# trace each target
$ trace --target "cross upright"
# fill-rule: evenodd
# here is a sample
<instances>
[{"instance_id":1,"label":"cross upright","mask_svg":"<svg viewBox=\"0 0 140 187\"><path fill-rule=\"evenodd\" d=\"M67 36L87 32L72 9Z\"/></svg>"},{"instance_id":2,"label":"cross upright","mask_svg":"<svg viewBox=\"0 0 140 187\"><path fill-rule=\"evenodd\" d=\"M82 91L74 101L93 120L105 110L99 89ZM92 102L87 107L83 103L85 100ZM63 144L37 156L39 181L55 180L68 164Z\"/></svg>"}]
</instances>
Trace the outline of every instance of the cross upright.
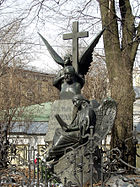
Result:
<instances>
[{"instance_id":1,"label":"cross upright","mask_svg":"<svg viewBox=\"0 0 140 187\"><path fill-rule=\"evenodd\" d=\"M87 31L85 32L79 32L79 25L77 21L75 23L74 21L72 26L73 30L72 33L64 34L63 37L64 40L72 39L72 64L75 69L75 70L78 74L78 69L79 55L79 51L78 40L79 38L88 37L88 33Z\"/></svg>"}]
</instances>

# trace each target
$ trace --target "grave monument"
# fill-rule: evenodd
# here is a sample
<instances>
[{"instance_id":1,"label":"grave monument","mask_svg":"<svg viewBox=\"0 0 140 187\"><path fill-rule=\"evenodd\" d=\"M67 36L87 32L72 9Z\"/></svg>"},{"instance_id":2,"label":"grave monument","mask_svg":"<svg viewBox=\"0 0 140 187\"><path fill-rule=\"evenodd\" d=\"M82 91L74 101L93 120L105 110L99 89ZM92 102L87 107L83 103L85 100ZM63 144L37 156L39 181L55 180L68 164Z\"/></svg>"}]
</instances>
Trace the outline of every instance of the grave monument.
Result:
<instances>
[{"instance_id":1,"label":"grave monument","mask_svg":"<svg viewBox=\"0 0 140 187\"><path fill-rule=\"evenodd\" d=\"M63 118L61 119L65 120L69 125L72 120L74 114L73 113L74 107L72 103L72 99L74 95L82 93L81 92L81 88L83 87L84 83L84 77L88 71L89 68L92 61L92 55L94 47L95 47L103 33L105 29L101 31L87 48L81 56L79 61L79 49L78 42L79 38L88 37L88 32L79 32L79 26L78 22L73 22L73 32L68 34L64 34L63 36L63 40L72 39L72 58L68 56L63 60L56 52L51 46L45 38L40 34L39 34L55 62L62 66L64 68L63 69L59 71L53 83L53 85L59 89L60 91L60 100L55 101L52 106L51 114L49 122L49 127L45 140L48 141L52 141L55 130L60 127L59 123L58 122L54 116L56 115L54 114L58 114Z\"/></svg>"},{"instance_id":2,"label":"grave monument","mask_svg":"<svg viewBox=\"0 0 140 187\"><path fill-rule=\"evenodd\" d=\"M86 37L88 36L88 32L79 32L78 26L78 22L73 22L73 32L68 34L63 34L63 40L72 39L72 56L68 56L63 60L54 50L45 38L40 34L39 34L44 42L52 57L55 61L64 68L58 72L58 74L54 80L53 85L60 90L60 99L54 102L52 106L52 110L49 122L49 129L46 135L46 141L53 141L52 145L46 158L47 161L51 162L54 166L54 171L64 184L66 177L68 182L72 182L72 184L78 185L81 177L84 184L89 180L89 176L91 176L91 184L96 183L100 178L101 158L100 160L101 155L100 151L98 147L101 143L101 142L110 130L113 124L116 112L116 104L113 100L109 98L105 100L100 104L95 101L89 101L81 95L81 89L84 84L84 77L87 72L92 61L92 55L94 48L98 42L103 33L105 29L102 30L84 52L79 61L79 55L78 42L79 38ZM85 173L84 178L82 173ZM91 175L88 175L90 171ZM90 161L90 164L87 163Z\"/></svg>"}]
</instances>

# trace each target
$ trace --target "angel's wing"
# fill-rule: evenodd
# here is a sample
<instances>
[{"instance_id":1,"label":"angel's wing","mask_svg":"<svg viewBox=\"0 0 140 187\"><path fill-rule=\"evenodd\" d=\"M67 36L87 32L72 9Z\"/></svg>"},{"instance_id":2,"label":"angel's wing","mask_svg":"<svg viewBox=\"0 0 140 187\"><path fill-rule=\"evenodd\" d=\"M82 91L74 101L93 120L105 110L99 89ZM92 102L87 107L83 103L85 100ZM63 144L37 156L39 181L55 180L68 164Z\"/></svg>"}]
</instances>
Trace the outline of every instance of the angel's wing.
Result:
<instances>
[{"instance_id":1,"label":"angel's wing","mask_svg":"<svg viewBox=\"0 0 140 187\"><path fill-rule=\"evenodd\" d=\"M94 49L102 35L105 29L105 27L96 37L85 51L83 55L81 57L79 63L79 74L85 75L88 71L91 63L92 61L92 54Z\"/></svg>"},{"instance_id":2,"label":"angel's wing","mask_svg":"<svg viewBox=\"0 0 140 187\"><path fill-rule=\"evenodd\" d=\"M45 38L39 33L38 33L45 44L48 50L52 57L55 61L57 63L62 66L64 66L64 62L62 58L61 58L51 46Z\"/></svg>"},{"instance_id":3,"label":"angel's wing","mask_svg":"<svg viewBox=\"0 0 140 187\"><path fill-rule=\"evenodd\" d=\"M96 121L95 132L93 136L93 141L95 144L95 146L100 145L102 140L105 138L111 129L113 125L115 119L116 113L116 103L113 99L109 98L107 99L105 99L101 105L96 109L94 109L94 110L96 114Z\"/></svg>"}]
</instances>

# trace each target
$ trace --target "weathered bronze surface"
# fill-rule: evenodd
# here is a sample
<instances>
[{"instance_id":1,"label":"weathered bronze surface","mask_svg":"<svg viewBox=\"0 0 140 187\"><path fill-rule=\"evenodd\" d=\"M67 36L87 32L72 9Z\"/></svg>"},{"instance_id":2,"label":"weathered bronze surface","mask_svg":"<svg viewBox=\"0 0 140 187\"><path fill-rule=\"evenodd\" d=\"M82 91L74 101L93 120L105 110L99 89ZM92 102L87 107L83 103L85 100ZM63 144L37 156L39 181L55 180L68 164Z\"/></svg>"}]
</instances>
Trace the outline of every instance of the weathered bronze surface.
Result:
<instances>
[{"instance_id":1,"label":"weathered bronze surface","mask_svg":"<svg viewBox=\"0 0 140 187\"><path fill-rule=\"evenodd\" d=\"M56 52L51 46L45 38L40 34L39 34L46 46L52 57L56 62L57 63L63 67L63 69L59 72L54 80L53 85L60 90L60 99L72 99L74 95L82 93L81 92L81 88L83 87L84 83L84 76L88 71L90 65L92 61L92 55L94 48L98 42L103 33L105 29L102 30L95 38L91 44L87 48L82 55L79 61L78 46L78 39L81 38L86 37L88 36L88 32L79 32L78 23L79 22L74 22L73 25L73 32L68 34L63 34L63 39L72 39L72 57L70 60L68 56L68 58L63 60Z\"/></svg>"},{"instance_id":2,"label":"weathered bronze surface","mask_svg":"<svg viewBox=\"0 0 140 187\"><path fill-rule=\"evenodd\" d=\"M89 133L91 123L93 125L95 125L96 121L96 116L94 111L89 102L81 95L75 95L73 98L73 105L78 109L73 120L70 125L66 124L60 117L59 115L56 115L56 117L61 127L61 128L56 129L55 134L53 140L53 145L49 152L48 156L47 156L46 160L49 161L53 159L59 159L64 153L65 149L72 146L72 147L76 147L81 144L85 143L87 141L87 137L84 136L88 133Z\"/></svg>"},{"instance_id":3,"label":"weathered bronze surface","mask_svg":"<svg viewBox=\"0 0 140 187\"><path fill-rule=\"evenodd\" d=\"M64 68L59 71L53 82L53 85L60 90L60 99L72 99L74 95L79 94L81 93L81 89L83 86L85 82L83 76L78 74L75 70L73 66L72 65L72 61L70 60L70 56L67 56L65 59L64 64Z\"/></svg>"},{"instance_id":4,"label":"weathered bronze surface","mask_svg":"<svg viewBox=\"0 0 140 187\"><path fill-rule=\"evenodd\" d=\"M54 167L55 171L58 175L62 172L63 166L67 166L65 157L73 157L69 155L78 155L74 162L70 161L72 173L76 173L76 171L80 164L76 165L78 162L83 164L83 156L86 167L85 166L85 170L81 169L86 173L90 172L88 166L90 166L91 180L91 184L97 182L101 177L101 153L98 146L100 146L103 139L105 137L112 127L116 112L116 103L112 100L108 99L101 104L101 105L96 102L86 100L81 94L81 89L85 83L84 76L88 71L90 65L92 61L92 55L94 48L98 42L103 33L105 29L102 30L93 41L85 51L79 59L78 50L78 39L84 37L88 37L88 32L79 32L78 26L78 22L73 22L73 32L68 34L64 34L62 39L72 39L72 56L68 55L63 60L54 50L48 42L44 37L40 35L51 55L55 61L63 67L58 73L53 82L53 84L56 88L60 90L60 103L58 112L50 119L53 123L51 123L54 128L56 125L56 120L60 124L61 128L55 128L54 132L53 143L46 157L46 162L50 161ZM67 123L64 116L61 111L66 100L72 100L73 104L70 109L74 108L74 114L70 124ZM79 177L73 177L76 179L68 179L69 171L68 174L64 173L60 176L61 180L65 178L73 182ZM86 174L86 178L84 178L84 182L89 179L89 174ZM83 152L82 157L77 153L81 151ZM75 171L72 169L75 168ZM46 136L47 139L47 133Z\"/></svg>"}]
</instances>

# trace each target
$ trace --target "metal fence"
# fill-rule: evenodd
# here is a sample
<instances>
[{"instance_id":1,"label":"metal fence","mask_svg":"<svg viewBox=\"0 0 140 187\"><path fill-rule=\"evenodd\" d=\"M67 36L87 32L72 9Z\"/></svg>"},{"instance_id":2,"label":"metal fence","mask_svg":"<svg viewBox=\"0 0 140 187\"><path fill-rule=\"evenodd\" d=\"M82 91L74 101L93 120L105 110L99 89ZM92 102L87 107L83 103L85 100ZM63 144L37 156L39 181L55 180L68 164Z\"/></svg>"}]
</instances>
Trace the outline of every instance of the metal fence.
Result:
<instances>
[{"instance_id":1,"label":"metal fence","mask_svg":"<svg viewBox=\"0 0 140 187\"><path fill-rule=\"evenodd\" d=\"M77 148L66 154L66 158L69 163L69 167L67 167L67 170L70 170L70 165L73 168L72 173L74 177L74 183L72 180L72 175L68 177L64 177L64 181L62 185L59 177L59 173L54 174L50 165L44 160L43 161L42 151L46 151L47 147L42 147L41 149L32 147L29 145L18 148L14 145L11 144L7 145L1 145L1 152L7 150L8 152L5 156L7 155L7 159L3 157L0 164L1 168L0 169L0 186L14 187L15 186L28 187L38 186L36 187L47 186L82 186L80 187L87 186L111 186L111 180L109 184L108 182L111 177L118 177L115 182L116 187L119 187L119 181L121 180L132 187L135 186L139 186L140 182L140 168L136 168L130 165L123 161L121 156L121 152L118 148L110 150L104 145L99 146L95 147L93 145L92 138L89 138L89 141L85 144ZM130 168L134 170L135 174L135 178L129 177L125 174ZM89 176L86 182L84 181L85 169L88 165L88 171L87 175ZM124 165L123 169L118 167L120 163ZM3 165L6 160L8 162L7 166ZM63 172L65 175L66 169ZM97 181L98 185L94 183ZM85 156L87 160L85 162ZM111 158L113 154L113 159Z\"/></svg>"},{"instance_id":2,"label":"metal fence","mask_svg":"<svg viewBox=\"0 0 140 187\"><path fill-rule=\"evenodd\" d=\"M10 145L6 148L9 149L7 160L6 160L5 159L1 161L0 176L0 186L55 186L53 185L58 186L58 183L56 178L51 171L51 169L49 165L43 160L41 159L43 158L39 152L43 150L35 149L34 147L30 147L30 145L25 145L18 148L14 145ZM6 169L4 164L2 167L2 165L5 161L9 162L8 163Z\"/></svg>"}]
</instances>

